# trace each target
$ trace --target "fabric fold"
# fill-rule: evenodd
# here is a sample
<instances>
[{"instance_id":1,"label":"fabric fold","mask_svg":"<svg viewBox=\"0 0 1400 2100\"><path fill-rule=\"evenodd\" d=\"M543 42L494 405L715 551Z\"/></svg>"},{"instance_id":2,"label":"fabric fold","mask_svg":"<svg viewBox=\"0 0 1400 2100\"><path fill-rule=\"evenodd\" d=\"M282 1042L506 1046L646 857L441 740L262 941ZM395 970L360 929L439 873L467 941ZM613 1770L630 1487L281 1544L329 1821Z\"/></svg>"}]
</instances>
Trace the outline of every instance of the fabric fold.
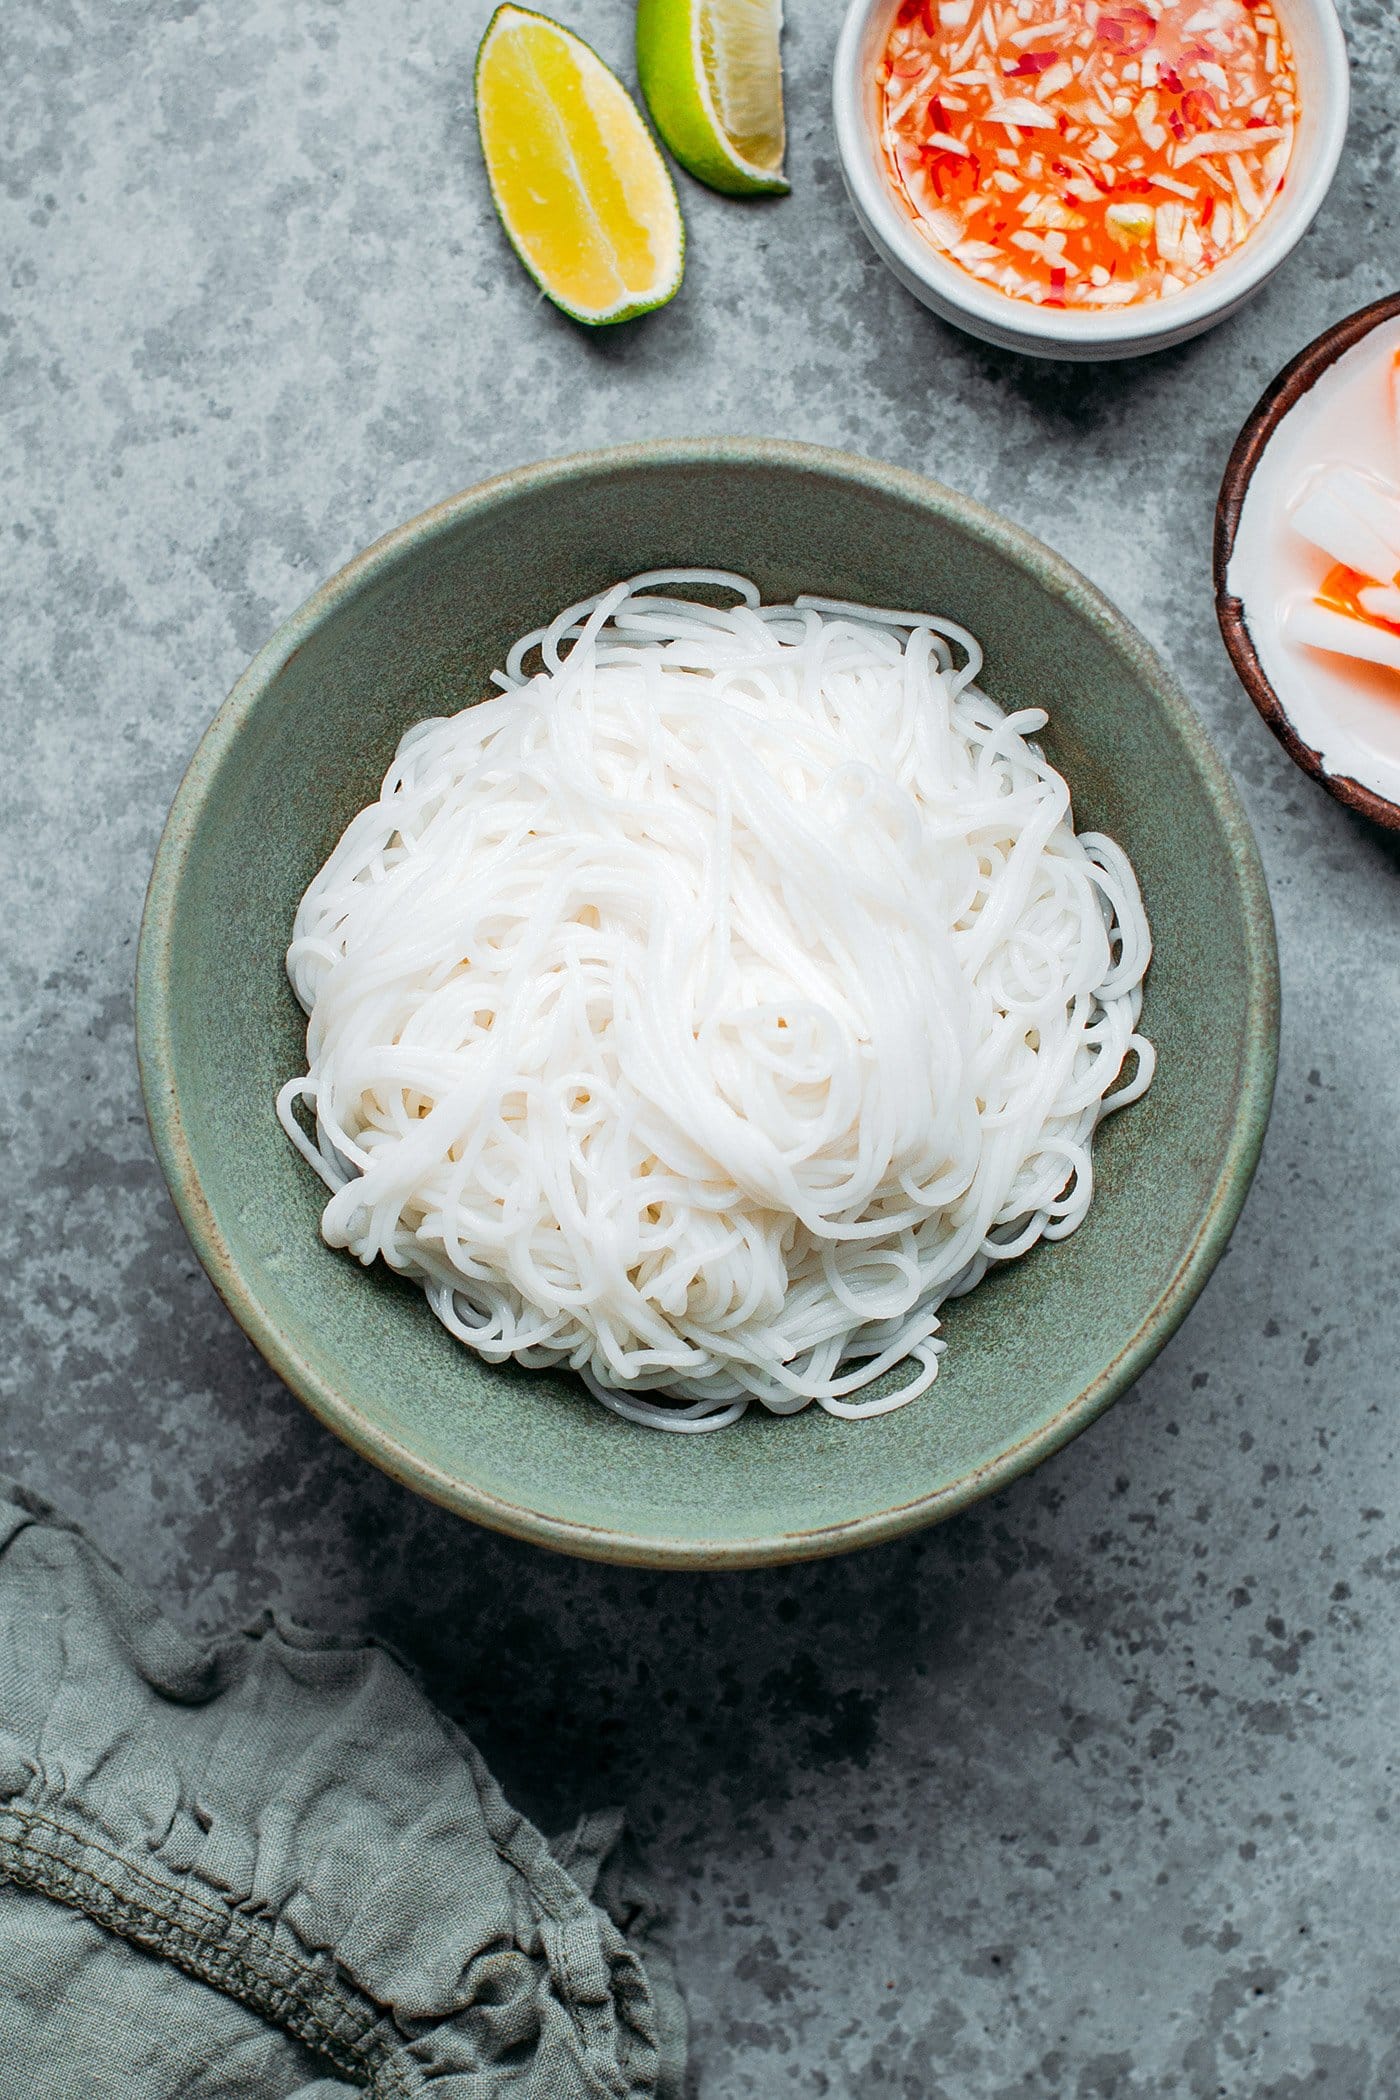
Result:
<instances>
[{"instance_id":1,"label":"fabric fold","mask_svg":"<svg viewBox=\"0 0 1400 2100\"><path fill-rule=\"evenodd\" d=\"M0 1999L15 2008L0 2024L0 2094L67 2095L62 2068L24 2062L25 2035L52 2045L56 2005L71 2029L74 2000L59 1947L66 1930L74 1967L90 1964L99 2016L108 1982L175 2025L169 2058L185 2083L162 2088L143 2061L140 2100L189 2100L202 2029L208 2041L199 2100L256 2094L310 2100L359 2087L387 2100L562 2100L678 2100L684 2055L684 2016L647 1897L627 1866L620 1816L588 1816L553 1846L510 1807L469 1740L429 1704L397 1660L378 1644L312 1635L267 1613L243 1632L200 1643L173 1627L74 1527L20 1488L0 1482L0 1895ZM77 2065L88 2045L68 2034L60 2046ZM94 1925L122 1946L92 1942Z\"/></svg>"}]
</instances>

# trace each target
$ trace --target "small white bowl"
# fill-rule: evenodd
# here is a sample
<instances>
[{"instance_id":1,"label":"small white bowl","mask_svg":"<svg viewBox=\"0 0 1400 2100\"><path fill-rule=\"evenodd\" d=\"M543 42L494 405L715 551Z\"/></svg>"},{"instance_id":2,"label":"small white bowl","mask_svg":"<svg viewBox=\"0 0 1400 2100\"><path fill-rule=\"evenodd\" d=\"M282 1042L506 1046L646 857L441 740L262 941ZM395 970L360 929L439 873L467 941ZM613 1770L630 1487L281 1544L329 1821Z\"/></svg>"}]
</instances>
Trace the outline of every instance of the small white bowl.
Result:
<instances>
[{"instance_id":1,"label":"small white bowl","mask_svg":"<svg viewBox=\"0 0 1400 2100\"><path fill-rule=\"evenodd\" d=\"M902 210L891 191L879 144L877 69L899 0L851 0L835 54L833 98L837 146L846 188L861 225L876 250L911 292L943 318L987 342L1037 356L1082 361L1113 360L1170 347L1202 332L1237 311L1281 265L1310 225L1333 179L1346 133L1350 94L1347 51L1333 0L1273 0L1292 43L1300 82L1300 116L1285 188L1248 240L1201 281L1172 297L1103 313L1041 307L986 286L937 251Z\"/></svg>"}]
</instances>

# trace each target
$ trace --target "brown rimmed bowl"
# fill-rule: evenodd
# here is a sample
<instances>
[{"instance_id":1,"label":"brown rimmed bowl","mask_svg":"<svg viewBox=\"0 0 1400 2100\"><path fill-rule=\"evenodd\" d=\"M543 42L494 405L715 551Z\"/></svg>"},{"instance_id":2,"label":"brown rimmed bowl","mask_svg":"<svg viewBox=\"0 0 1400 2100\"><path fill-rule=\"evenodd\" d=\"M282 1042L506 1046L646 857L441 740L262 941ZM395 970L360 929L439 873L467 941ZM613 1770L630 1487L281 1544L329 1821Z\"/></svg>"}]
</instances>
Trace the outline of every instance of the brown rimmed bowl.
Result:
<instances>
[{"instance_id":1,"label":"brown rimmed bowl","mask_svg":"<svg viewBox=\"0 0 1400 2100\"><path fill-rule=\"evenodd\" d=\"M1222 636L1239 678L1263 718L1293 760L1342 804L1384 827L1400 830L1400 804L1325 761L1323 753L1301 735L1285 702L1262 665L1243 599L1229 588L1229 572L1242 516L1254 475L1284 420L1343 355L1357 346L1379 326L1400 319L1400 292L1386 295L1326 329L1279 373L1248 416L1229 458L1216 507L1213 570L1217 615Z\"/></svg>"},{"instance_id":2,"label":"brown rimmed bowl","mask_svg":"<svg viewBox=\"0 0 1400 2100\"><path fill-rule=\"evenodd\" d=\"M458 495L382 540L323 587L267 644L213 721L178 791L155 861L142 930L137 991L139 1056L154 1142L180 1214L215 1285L267 1361L316 1415L368 1459L421 1493L478 1522L583 1557L656 1566L723 1568L796 1560L870 1544L936 1521L1011 1481L1070 1441L1130 1386L1183 1319L1224 1249L1255 1168L1270 1104L1277 1051L1278 992L1273 923L1258 854L1236 790L1179 686L1139 633L1068 563L1007 521L928 479L837 452L760 439L649 442L530 466ZM1049 708L1048 751L1073 785L1078 823L1111 832L1134 858L1157 940L1143 1019L1160 1059L1146 1099L1107 1121L1095 1152L1097 1196L1080 1231L1001 1270L947 1312L948 1351L936 1387L897 1413L850 1424L814 1409L782 1421L755 1409L732 1428L697 1438L635 1427L605 1410L569 1375L484 1364L445 1332L417 1289L328 1248L318 1233L323 1191L276 1123L275 1091L304 1061L304 1019L284 977L284 956L297 900L351 816L371 797L406 726L479 697L516 636L619 577L674 563L745 570L776 600L806 589L846 599L934 606L975 629L986 648L988 689L1005 705Z\"/></svg>"}]
</instances>

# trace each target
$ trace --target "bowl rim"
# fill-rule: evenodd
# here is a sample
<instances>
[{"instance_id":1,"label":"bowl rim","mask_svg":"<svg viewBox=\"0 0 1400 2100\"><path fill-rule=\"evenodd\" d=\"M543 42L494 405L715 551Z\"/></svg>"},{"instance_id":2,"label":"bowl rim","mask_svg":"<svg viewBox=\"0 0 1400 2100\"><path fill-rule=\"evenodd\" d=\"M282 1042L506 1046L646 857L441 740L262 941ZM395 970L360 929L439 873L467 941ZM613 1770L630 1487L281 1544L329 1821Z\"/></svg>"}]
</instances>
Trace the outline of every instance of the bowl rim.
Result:
<instances>
[{"instance_id":1,"label":"bowl rim","mask_svg":"<svg viewBox=\"0 0 1400 2100\"><path fill-rule=\"evenodd\" d=\"M763 1566L822 1557L887 1540L944 1518L1006 1485L1069 1442L1133 1383L1183 1320L1224 1249L1257 1165L1272 1098L1278 1057L1279 985L1274 922L1258 848L1235 784L1178 682L1138 630L1072 565L1033 535L979 503L919 474L830 448L786 440L728 437L642 441L552 458L501 473L434 506L380 538L323 584L266 642L208 725L177 789L155 857L141 923L136 976L136 1025L139 1072L155 1150L183 1225L216 1290L264 1359L319 1420L391 1477L456 1513L498 1531L576 1556L621 1564L692 1570ZM581 474L715 466L783 468L888 495L954 524L982 545L1024 568L1052 595L1070 599L1146 684L1178 732L1218 818L1235 870L1247 938L1246 1033L1231 1131L1196 1231L1155 1304L1104 1369L1046 1423L951 1483L899 1503L830 1525L737 1538L667 1540L546 1514L459 1480L391 1435L319 1375L292 1335L267 1313L241 1269L199 1182L178 1095L172 1030L173 926L180 890L194 854L201 816L223 766L235 761L240 734L274 679L311 633L418 548L451 531L463 516L509 502L519 491L569 487Z\"/></svg>"},{"instance_id":2,"label":"bowl rim","mask_svg":"<svg viewBox=\"0 0 1400 2100\"><path fill-rule=\"evenodd\" d=\"M917 280L949 314L996 341L1049 355L1104 356L1144 354L1171 346L1221 320L1245 302L1284 261L1307 231L1331 187L1345 140L1350 110L1350 69L1345 36L1334 0L1285 0L1285 4L1312 19L1321 40L1322 60L1314 85L1320 120L1310 164L1300 181L1297 139L1285 196L1262 220L1255 234L1226 263L1176 297L1100 314L1040 307L988 287L939 255L899 210L874 164L874 147L863 105L859 50L873 18L892 10L897 0L850 0L835 50L832 97L838 157L857 216L900 275Z\"/></svg>"},{"instance_id":3,"label":"bowl rim","mask_svg":"<svg viewBox=\"0 0 1400 2100\"><path fill-rule=\"evenodd\" d=\"M1231 450L1217 499L1213 551L1213 577L1218 625L1237 674L1262 718L1296 764L1342 804L1386 828L1400 830L1400 803L1376 792L1349 775L1328 770L1321 753L1301 738L1276 688L1264 670L1250 631L1243 600L1229 589L1228 574L1238 530L1254 474L1282 420L1342 355L1362 342L1376 327L1400 318L1400 294L1387 294L1324 329L1281 370L1250 411Z\"/></svg>"}]
</instances>

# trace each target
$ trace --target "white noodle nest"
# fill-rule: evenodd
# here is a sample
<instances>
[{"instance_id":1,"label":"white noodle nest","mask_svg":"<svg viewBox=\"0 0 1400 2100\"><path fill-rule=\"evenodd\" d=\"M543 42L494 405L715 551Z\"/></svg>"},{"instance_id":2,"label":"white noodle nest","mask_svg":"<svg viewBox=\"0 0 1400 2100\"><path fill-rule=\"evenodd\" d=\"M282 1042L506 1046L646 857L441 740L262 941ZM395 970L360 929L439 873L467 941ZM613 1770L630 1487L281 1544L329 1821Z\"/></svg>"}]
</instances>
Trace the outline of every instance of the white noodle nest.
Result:
<instances>
[{"instance_id":1,"label":"white noodle nest","mask_svg":"<svg viewBox=\"0 0 1400 2100\"><path fill-rule=\"evenodd\" d=\"M326 1241L420 1281L443 1324L487 1360L572 1366L605 1404L632 1420L687 1431L723 1426L756 1399L776 1413L875 1414L912 1400L937 1374L939 1305L1039 1240L1066 1237L1092 1200L1091 1140L1099 1119L1149 1086L1155 1054L1136 1028L1151 937L1131 865L1110 839L1073 830L1068 785L1028 740L1047 723L1039 708L1006 715L975 686L981 648L951 622L806 598L773 607L742 577L671 570L638 577L570 610L513 649L498 695L406 733L376 801L358 814L301 900L288 975L309 1016L306 1071L279 1094L281 1122L332 1192L322 1215ZM666 586L720 586L742 602L724 611L664 593ZM895 1391L868 1390L897 1364L909 1373ZM299 1099L315 1108L314 1144L294 1113Z\"/></svg>"}]
</instances>

